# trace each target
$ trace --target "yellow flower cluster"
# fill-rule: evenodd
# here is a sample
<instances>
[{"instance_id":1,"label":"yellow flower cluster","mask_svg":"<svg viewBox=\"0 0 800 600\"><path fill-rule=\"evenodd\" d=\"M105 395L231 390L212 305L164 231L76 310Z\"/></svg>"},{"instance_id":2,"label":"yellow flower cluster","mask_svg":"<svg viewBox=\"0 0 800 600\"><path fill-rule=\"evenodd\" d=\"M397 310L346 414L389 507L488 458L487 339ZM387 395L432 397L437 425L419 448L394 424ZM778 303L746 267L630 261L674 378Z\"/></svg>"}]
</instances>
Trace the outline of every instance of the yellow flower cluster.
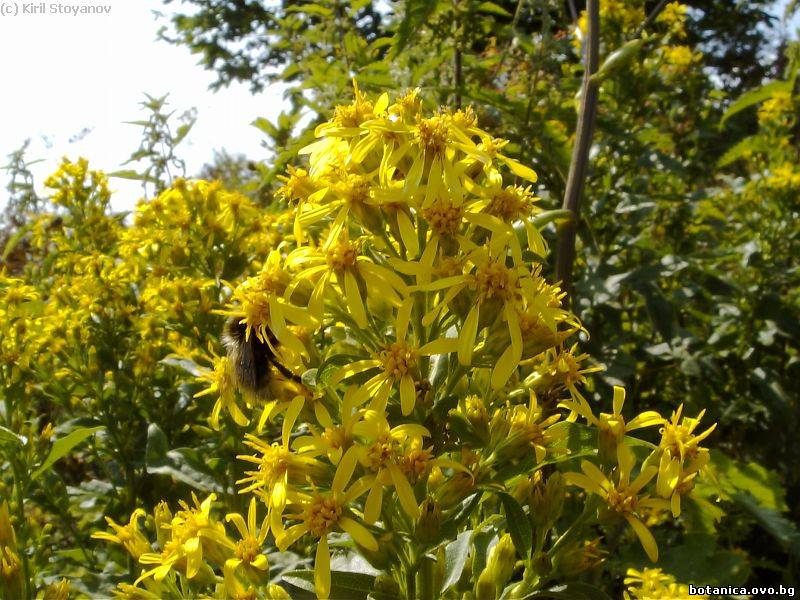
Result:
<instances>
[{"instance_id":1,"label":"yellow flower cluster","mask_svg":"<svg viewBox=\"0 0 800 600\"><path fill-rule=\"evenodd\" d=\"M232 427L249 427L262 410L257 426L246 433L239 492L251 497L246 557L257 562L269 533L280 551L314 546L314 587L319 598L329 598L335 583L331 570L331 540L343 541L385 573L384 585L413 598L422 563L427 564L429 586L443 583L445 545L468 526L492 525L501 541L487 561L471 574L475 592L499 598L521 562L522 580L511 583L524 596L551 578L577 574L602 560L598 543L574 538L582 523L615 515L632 528L653 560L657 557L656 541L644 523L645 511L679 514L681 497L690 492L709 455L698 445L714 428L697 433L698 419L684 418L680 408L669 422L653 411L623 416L624 389L614 389L613 412L596 415L579 388L594 369L568 340L582 329L578 319L561 305L562 291L543 277L541 260L546 256L532 170L507 155L507 143L480 129L472 109L427 113L416 89L391 102L387 94L371 100L356 87L353 104L336 107L333 118L316 129L318 140L302 150L309 164L289 170L279 194L291 204L292 238L268 252L259 272L236 287L226 312L242 333L201 377L218 401L211 420L230 414ZM181 585L182 578L205 585L231 584L227 566L238 547L211 516L209 499L160 520L169 535L159 540L160 553L144 552L134 531L118 539L138 561L142 573L133 586ZM644 461L629 433L661 426L661 441ZM271 364L277 368L265 381L275 389L254 389L241 375ZM586 492L583 514L571 527L563 522L567 504ZM246 591L261 581L239 569L234 580ZM557 471L582 456L581 473ZM274 422L280 431L272 438L265 424ZM256 512L266 513L256 528ZM270 397L264 408L256 399Z\"/></svg>"},{"instance_id":2,"label":"yellow flower cluster","mask_svg":"<svg viewBox=\"0 0 800 600\"><path fill-rule=\"evenodd\" d=\"M664 572L659 568L644 568L641 572L634 569L628 569L624 582L627 587L624 593L625 600L655 600L659 599L680 600L687 600L695 598L708 598L708 596L698 594L690 595L688 586L677 582L673 576Z\"/></svg>"},{"instance_id":3,"label":"yellow flower cluster","mask_svg":"<svg viewBox=\"0 0 800 600\"><path fill-rule=\"evenodd\" d=\"M160 503L146 522L152 527L155 539L152 544L140 522L146 513L140 509L134 512L125 526L106 518L112 532L96 532L93 538L122 546L131 557L143 565L157 565L142 572L133 585L121 584L115 594L119 598L146 600L187 597L178 577L179 573L198 583L210 585L215 597L240 599L256 598L256 587L262 588L263 593L257 596L269 600L282 600L290 598L281 587L269 584L269 564L262 551L268 528L265 520L257 521L258 506L254 497L250 502L246 518L238 513L227 514L224 522L232 524L234 533L230 535L223 522L217 519L211 509L217 495L211 494L201 502L193 495L191 505L181 501L178 510L173 514L165 502ZM223 574L222 580L218 581L210 565L217 567Z\"/></svg>"},{"instance_id":4,"label":"yellow flower cluster","mask_svg":"<svg viewBox=\"0 0 800 600\"><path fill-rule=\"evenodd\" d=\"M702 53L698 51L693 51L688 45L668 45L661 49L662 62L661 70L665 75L673 77L684 73L697 63L702 59Z\"/></svg>"}]
</instances>

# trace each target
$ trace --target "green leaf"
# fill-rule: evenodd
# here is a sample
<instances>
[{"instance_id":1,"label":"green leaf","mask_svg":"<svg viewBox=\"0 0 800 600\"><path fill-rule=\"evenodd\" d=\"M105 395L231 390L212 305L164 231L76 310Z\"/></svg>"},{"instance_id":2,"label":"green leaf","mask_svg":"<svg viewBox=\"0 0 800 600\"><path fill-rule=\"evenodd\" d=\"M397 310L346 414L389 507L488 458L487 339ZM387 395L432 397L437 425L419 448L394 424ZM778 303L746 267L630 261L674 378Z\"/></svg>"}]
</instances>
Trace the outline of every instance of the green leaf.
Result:
<instances>
[{"instance_id":1,"label":"green leaf","mask_svg":"<svg viewBox=\"0 0 800 600\"><path fill-rule=\"evenodd\" d=\"M574 220L575 213L571 210L567 209L555 209L541 212L531 219L532 224L536 227L540 229L544 227L551 222L555 221L560 223Z\"/></svg>"},{"instance_id":2,"label":"green leaf","mask_svg":"<svg viewBox=\"0 0 800 600\"><path fill-rule=\"evenodd\" d=\"M0 259L6 260L11 253L24 236L33 228L33 223L21 227L10 236L4 248L2 255Z\"/></svg>"},{"instance_id":3,"label":"green leaf","mask_svg":"<svg viewBox=\"0 0 800 600\"><path fill-rule=\"evenodd\" d=\"M524 597L524 600L531 600L541 598L550 598L568 600L612 600L607 594L599 588L582 582L573 582L554 586L546 590L541 590Z\"/></svg>"},{"instance_id":4,"label":"green leaf","mask_svg":"<svg viewBox=\"0 0 800 600\"><path fill-rule=\"evenodd\" d=\"M776 510L762 506L752 494L744 492L735 494L733 498L735 502L749 512L764 529L779 541L782 546L791 554L800 559L800 533L793 522L783 516Z\"/></svg>"},{"instance_id":5,"label":"green leaf","mask_svg":"<svg viewBox=\"0 0 800 600\"><path fill-rule=\"evenodd\" d=\"M506 528L510 534L515 547L520 556L527 559L530 555L532 544L532 538L533 534L529 519L520 505L511 495L502 492L497 494L503 505L506 515Z\"/></svg>"},{"instance_id":6,"label":"green leaf","mask_svg":"<svg viewBox=\"0 0 800 600\"><path fill-rule=\"evenodd\" d=\"M666 297L657 286L653 282L648 282L639 288L645 299L646 309L655 328L661 335L664 340L668 342L673 339L676 323L673 309Z\"/></svg>"},{"instance_id":7,"label":"green leaf","mask_svg":"<svg viewBox=\"0 0 800 600\"><path fill-rule=\"evenodd\" d=\"M6 427L0 426L0 444L5 443L10 443L15 445L24 446L27 441L24 437L20 436Z\"/></svg>"},{"instance_id":8,"label":"green leaf","mask_svg":"<svg viewBox=\"0 0 800 600\"><path fill-rule=\"evenodd\" d=\"M792 82L788 81L773 81L758 88L745 92L730 105L724 114L720 122L721 128L729 118L747 108L770 98L779 93L791 93L792 89Z\"/></svg>"},{"instance_id":9,"label":"green leaf","mask_svg":"<svg viewBox=\"0 0 800 600\"><path fill-rule=\"evenodd\" d=\"M732 498L739 492L751 493L760 506L781 512L787 510L785 499L785 493L777 474L754 462L745 463L735 460L716 450L711 450L709 468L719 484L719 490L725 498Z\"/></svg>"},{"instance_id":10,"label":"green leaf","mask_svg":"<svg viewBox=\"0 0 800 600\"><path fill-rule=\"evenodd\" d=\"M124 170L120 170L109 173L108 174L109 177L113 177L125 179L142 181L153 182L155 181L155 179L147 175L139 173L133 170L128 169Z\"/></svg>"},{"instance_id":11,"label":"green leaf","mask_svg":"<svg viewBox=\"0 0 800 600\"><path fill-rule=\"evenodd\" d=\"M472 529L464 532L459 533L456 539L446 545L445 550L445 564L444 581L442 585L441 592L445 591L457 582L460 578L467 560L471 545Z\"/></svg>"},{"instance_id":12,"label":"green leaf","mask_svg":"<svg viewBox=\"0 0 800 600\"><path fill-rule=\"evenodd\" d=\"M263 117L258 117L250 124L253 126L270 136L270 137L275 138L279 133L278 128L274 125L267 119Z\"/></svg>"},{"instance_id":13,"label":"green leaf","mask_svg":"<svg viewBox=\"0 0 800 600\"><path fill-rule=\"evenodd\" d=\"M337 598L358 599L365 598L373 589L375 576L363 573L340 571L331 571L331 585L330 598ZM282 574L282 580L291 585L307 592L314 593L314 572L310 570L296 570Z\"/></svg>"},{"instance_id":14,"label":"green leaf","mask_svg":"<svg viewBox=\"0 0 800 600\"><path fill-rule=\"evenodd\" d=\"M437 6L437 0L407 0L406 5L405 12L394 39L393 53L395 56L405 49L413 35L427 22Z\"/></svg>"},{"instance_id":15,"label":"green leaf","mask_svg":"<svg viewBox=\"0 0 800 600\"><path fill-rule=\"evenodd\" d=\"M147 465L154 462L165 458L169 450L169 445L165 434L157 424L152 423L148 426L145 453L145 459Z\"/></svg>"},{"instance_id":16,"label":"green leaf","mask_svg":"<svg viewBox=\"0 0 800 600\"><path fill-rule=\"evenodd\" d=\"M644 43L643 39L639 38L626 42L624 45L610 53L597 72L591 76L591 80L596 83L600 83L621 69L635 58Z\"/></svg>"},{"instance_id":17,"label":"green leaf","mask_svg":"<svg viewBox=\"0 0 800 600\"><path fill-rule=\"evenodd\" d=\"M36 479L51 468L57 461L68 454L72 449L92 435L105 428L103 426L87 428L78 428L67 435L58 439L53 443L49 453L43 462L31 475L31 481Z\"/></svg>"},{"instance_id":18,"label":"green leaf","mask_svg":"<svg viewBox=\"0 0 800 600\"><path fill-rule=\"evenodd\" d=\"M480 13L490 14L503 17L509 18L513 18L513 15L501 6L493 2L487 1L477 6L476 11Z\"/></svg>"},{"instance_id":19,"label":"green leaf","mask_svg":"<svg viewBox=\"0 0 800 600\"><path fill-rule=\"evenodd\" d=\"M172 143L176 146L181 143L191 130L195 123L194 121L190 121L192 122L185 123L181 125L177 128L175 136Z\"/></svg>"},{"instance_id":20,"label":"green leaf","mask_svg":"<svg viewBox=\"0 0 800 600\"><path fill-rule=\"evenodd\" d=\"M755 136L751 136L745 138L727 150L720 158L717 162L717 166L721 168L730 165L730 164L755 152L760 152L767 149L765 142L762 138Z\"/></svg>"},{"instance_id":21,"label":"green leaf","mask_svg":"<svg viewBox=\"0 0 800 600\"><path fill-rule=\"evenodd\" d=\"M166 475L191 487L205 492L222 491L222 488L213 477L206 473L207 465L197 456L197 452L188 448L169 449L169 442L165 434L158 425L151 423L148 427L147 439L145 451L145 465L148 473Z\"/></svg>"}]
</instances>

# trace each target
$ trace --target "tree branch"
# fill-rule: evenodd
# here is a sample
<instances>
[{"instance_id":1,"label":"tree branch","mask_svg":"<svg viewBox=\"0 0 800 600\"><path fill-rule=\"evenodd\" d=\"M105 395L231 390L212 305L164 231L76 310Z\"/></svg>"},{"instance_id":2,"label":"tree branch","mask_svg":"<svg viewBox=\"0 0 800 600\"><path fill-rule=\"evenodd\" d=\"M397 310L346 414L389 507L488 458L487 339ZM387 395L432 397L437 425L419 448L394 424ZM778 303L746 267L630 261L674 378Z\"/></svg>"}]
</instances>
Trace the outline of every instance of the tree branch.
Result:
<instances>
[{"instance_id":1,"label":"tree branch","mask_svg":"<svg viewBox=\"0 0 800 600\"><path fill-rule=\"evenodd\" d=\"M582 85L582 94L576 129L576 134L562 208L572 211L574 218L562 224L559 230L559 237L557 245L556 276L562 283L563 290L567 292L568 303L573 295L572 273L575 256L575 247L577 226L580 218L580 206L584 187L595 120L599 87L599 82L592 81L591 77L599 68L599 0L587 0L587 34L585 44L585 67Z\"/></svg>"}]
</instances>

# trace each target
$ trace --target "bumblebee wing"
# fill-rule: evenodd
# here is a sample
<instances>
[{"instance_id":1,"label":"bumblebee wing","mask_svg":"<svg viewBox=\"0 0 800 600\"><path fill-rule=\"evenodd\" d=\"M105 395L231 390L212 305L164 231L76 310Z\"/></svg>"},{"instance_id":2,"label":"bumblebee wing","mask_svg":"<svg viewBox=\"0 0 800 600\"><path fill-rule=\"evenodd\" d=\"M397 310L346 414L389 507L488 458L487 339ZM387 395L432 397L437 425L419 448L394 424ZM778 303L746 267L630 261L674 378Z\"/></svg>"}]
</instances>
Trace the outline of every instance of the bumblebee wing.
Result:
<instances>
[{"instance_id":1,"label":"bumblebee wing","mask_svg":"<svg viewBox=\"0 0 800 600\"><path fill-rule=\"evenodd\" d=\"M253 390L257 389L259 364L254 345L255 336L251 336L249 340L241 343L239 347L240 356L238 361L235 362L238 377L242 386L248 389Z\"/></svg>"}]
</instances>

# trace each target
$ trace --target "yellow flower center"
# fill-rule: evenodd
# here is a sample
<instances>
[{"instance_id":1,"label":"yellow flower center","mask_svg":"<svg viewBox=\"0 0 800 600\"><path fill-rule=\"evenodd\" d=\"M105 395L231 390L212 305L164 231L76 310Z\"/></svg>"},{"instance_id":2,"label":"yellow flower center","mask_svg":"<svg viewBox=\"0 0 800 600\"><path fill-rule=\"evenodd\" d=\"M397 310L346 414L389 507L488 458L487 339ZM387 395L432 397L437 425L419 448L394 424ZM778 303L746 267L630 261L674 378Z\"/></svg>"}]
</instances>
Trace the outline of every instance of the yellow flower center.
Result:
<instances>
[{"instance_id":1,"label":"yellow flower center","mask_svg":"<svg viewBox=\"0 0 800 600\"><path fill-rule=\"evenodd\" d=\"M289 201L296 200L304 200L317 191L317 187L309 176L307 171L303 169L294 169L289 166L289 177L285 179L284 186L279 190L279 194Z\"/></svg>"},{"instance_id":2,"label":"yellow flower center","mask_svg":"<svg viewBox=\"0 0 800 600\"><path fill-rule=\"evenodd\" d=\"M350 204L363 204L369 199L370 189L370 181L364 177L356 174L348 173L344 178L333 184L333 190L335 195Z\"/></svg>"},{"instance_id":3,"label":"yellow flower center","mask_svg":"<svg viewBox=\"0 0 800 600\"><path fill-rule=\"evenodd\" d=\"M255 537L248 535L248 536L236 543L235 556L248 564L253 562L260 553L260 545Z\"/></svg>"},{"instance_id":4,"label":"yellow flower center","mask_svg":"<svg viewBox=\"0 0 800 600\"><path fill-rule=\"evenodd\" d=\"M582 376L580 370L580 364L570 352L564 352L557 358L556 365L557 371L563 376L565 384L573 383L581 381Z\"/></svg>"},{"instance_id":5,"label":"yellow flower center","mask_svg":"<svg viewBox=\"0 0 800 600\"><path fill-rule=\"evenodd\" d=\"M478 267L475 274L475 287L484 300L495 298L505 301L512 299L515 289L516 278L512 272L504 265L499 262L492 261L488 261Z\"/></svg>"},{"instance_id":6,"label":"yellow flower center","mask_svg":"<svg viewBox=\"0 0 800 600\"><path fill-rule=\"evenodd\" d=\"M699 453L699 449L693 441L694 437L689 427L684 420L681 424L667 423L663 429L662 434L662 444L669 451L672 456L677 457L696 458Z\"/></svg>"},{"instance_id":7,"label":"yellow flower center","mask_svg":"<svg viewBox=\"0 0 800 600\"><path fill-rule=\"evenodd\" d=\"M477 116L474 112L472 106L467 106L465 109L456 111L452 116L453 124L458 128L468 129L477 125Z\"/></svg>"},{"instance_id":8,"label":"yellow flower center","mask_svg":"<svg viewBox=\"0 0 800 600\"><path fill-rule=\"evenodd\" d=\"M530 203L534 197L526 190L519 186L508 186L506 189L496 192L492 197L487 209L488 213L501 219L507 221L511 221L523 216L530 214Z\"/></svg>"},{"instance_id":9,"label":"yellow flower center","mask_svg":"<svg viewBox=\"0 0 800 600\"><path fill-rule=\"evenodd\" d=\"M338 522L342 514L342 508L336 499L330 497L326 497L316 494L307 508L304 510L303 519L312 534L317 537L321 537L329 532Z\"/></svg>"},{"instance_id":10,"label":"yellow flower center","mask_svg":"<svg viewBox=\"0 0 800 600\"><path fill-rule=\"evenodd\" d=\"M394 342L386 347L379 355L379 359L383 365L384 372L388 375L398 379L411 372L416 367L416 353L415 349L404 342Z\"/></svg>"},{"instance_id":11,"label":"yellow flower center","mask_svg":"<svg viewBox=\"0 0 800 600\"><path fill-rule=\"evenodd\" d=\"M610 508L620 513L628 513L635 512L638 503L638 499L636 495L631 493L627 488L612 488L608 493L607 502Z\"/></svg>"},{"instance_id":12,"label":"yellow flower center","mask_svg":"<svg viewBox=\"0 0 800 600\"><path fill-rule=\"evenodd\" d=\"M471 395L465 399L465 411L467 418L470 422L484 422L488 421L488 414L483 401L479 396Z\"/></svg>"},{"instance_id":13,"label":"yellow flower center","mask_svg":"<svg viewBox=\"0 0 800 600\"><path fill-rule=\"evenodd\" d=\"M614 438L621 438L625 433L625 428L626 426L624 418L620 415L605 413L600 413L599 426L601 431L610 433Z\"/></svg>"},{"instance_id":14,"label":"yellow flower center","mask_svg":"<svg viewBox=\"0 0 800 600\"><path fill-rule=\"evenodd\" d=\"M431 452L429 449L415 448L403 454L401 458L400 465L401 469L412 484L416 483L426 472L431 458Z\"/></svg>"},{"instance_id":15,"label":"yellow flower center","mask_svg":"<svg viewBox=\"0 0 800 600\"><path fill-rule=\"evenodd\" d=\"M376 472L388 464L395 454L395 450L393 440L387 436L373 442L367 450L367 458L371 469Z\"/></svg>"},{"instance_id":16,"label":"yellow flower center","mask_svg":"<svg viewBox=\"0 0 800 600\"><path fill-rule=\"evenodd\" d=\"M349 105L338 105L334 110L334 115L332 120L335 125L342 127L358 127L365 121L373 116L373 104L358 94L354 103Z\"/></svg>"},{"instance_id":17,"label":"yellow flower center","mask_svg":"<svg viewBox=\"0 0 800 600\"><path fill-rule=\"evenodd\" d=\"M263 451L259 468L259 477L268 485L272 485L278 481L287 471L292 454L276 442Z\"/></svg>"},{"instance_id":18,"label":"yellow flower center","mask_svg":"<svg viewBox=\"0 0 800 600\"><path fill-rule=\"evenodd\" d=\"M397 99L394 104L389 110L394 113L404 117L409 117L417 114L420 110L421 106L421 102L419 98L419 89L413 89L408 91L405 95Z\"/></svg>"},{"instance_id":19,"label":"yellow flower center","mask_svg":"<svg viewBox=\"0 0 800 600\"><path fill-rule=\"evenodd\" d=\"M285 292L287 281L287 273L279 266L269 268L264 267L258 276L259 282L259 287L265 292L280 296Z\"/></svg>"},{"instance_id":20,"label":"yellow flower center","mask_svg":"<svg viewBox=\"0 0 800 600\"><path fill-rule=\"evenodd\" d=\"M425 152L437 156L443 156L447 147L449 122L445 115L438 115L427 119L421 119L418 125L417 140Z\"/></svg>"},{"instance_id":21,"label":"yellow flower center","mask_svg":"<svg viewBox=\"0 0 800 600\"><path fill-rule=\"evenodd\" d=\"M327 250L326 259L329 269L336 271L341 271L355 266L358 253L357 246L354 242L340 239Z\"/></svg>"},{"instance_id":22,"label":"yellow flower center","mask_svg":"<svg viewBox=\"0 0 800 600\"><path fill-rule=\"evenodd\" d=\"M461 224L464 210L461 206L455 206L449 202L444 200L439 200L428 208L423 210L423 215L430 225L436 234L452 236L457 232Z\"/></svg>"}]
</instances>

